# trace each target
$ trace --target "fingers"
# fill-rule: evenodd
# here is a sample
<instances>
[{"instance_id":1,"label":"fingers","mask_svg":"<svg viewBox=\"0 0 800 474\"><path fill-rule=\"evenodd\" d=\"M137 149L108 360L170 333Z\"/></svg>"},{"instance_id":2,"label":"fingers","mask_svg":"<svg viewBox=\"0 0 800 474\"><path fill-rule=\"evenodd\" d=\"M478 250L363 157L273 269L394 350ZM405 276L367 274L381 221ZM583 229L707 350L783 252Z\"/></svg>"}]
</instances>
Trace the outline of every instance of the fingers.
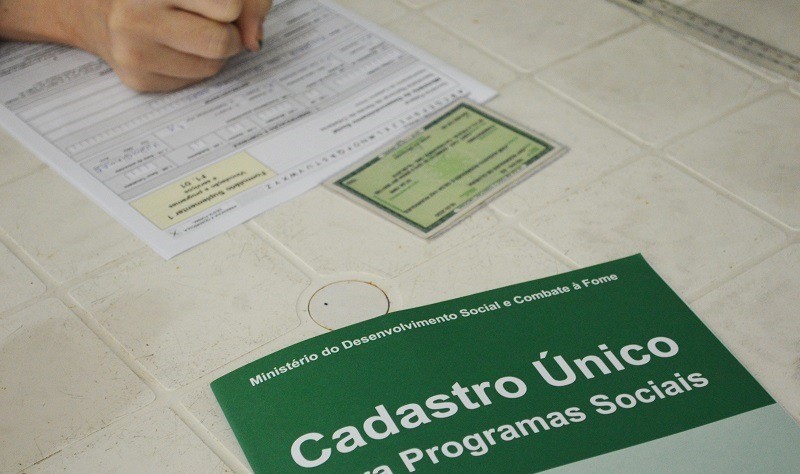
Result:
<instances>
[{"instance_id":1,"label":"fingers","mask_svg":"<svg viewBox=\"0 0 800 474\"><path fill-rule=\"evenodd\" d=\"M215 21L223 23L231 23L237 20L241 16L246 0L171 0L170 2L175 8L190 12Z\"/></svg>"},{"instance_id":2,"label":"fingers","mask_svg":"<svg viewBox=\"0 0 800 474\"><path fill-rule=\"evenodd\" d=\"M138 69L142 71L175 78L200 80L215 75L221 70L225 63L225 59L211 59L181 52L162 45L157 44L152 46L138 45L127 49L125 53L118 55L116 59L118 64L125 69Z\"/></svg>"},{"instance_id":3,"label":"fingers","mask_svg":"<svg viewBox=\"0 0 800 474\"><path fill-rule=\"evenodd\" d=\"M258 51L261 47L261 42L263 38L263 22L272 5L272 0L243 0L243 7L241 13L236 22L240 32L244 46L251 51Z\"/></svg>"},{"instance_id":4,"label":"fingers","mask_svg":"<svg viewBox=\"0 0 800 474\"><path fill-rule=\"evenodd\" d=\"M142 16L130 14L124 15L111 24L111 47L104 56L126 85L139 91L166 91L178 89L216 74L223 66L227 58L241 51L242 45L238 29L230 23L221 23L181 10L166 10L145 22Z\"/></svg>"},{"instance_id":5,"label":"fingers","mask_svg":"<svg viewBox=\"0 0 800 474\"><path fill-rule=\"evenodd\" d=\"M198 82L196 79L185 79L166 76L154 73L138 71L134 72L120 69L117 72L123 84L132 89L142 92L167 92L177 90Z\"/></svg>"},{"instance_id":6,"label":"fingers","mask_svg":"<svg viewBox=\"0 0 800 474\"><path fill-rule=\"evenodd\" d=\"M199 16L195 14L180 10L173 10L167 12L156 19L153 27L152 40L158 43L179 51L211 59L222 59L230 57L240 52L243 48L241 36L237 28L229 23L222 23Z\"/></svg>"},{"instance_id":7,"label":"fingers","mask_svg":"<svg viewBox=\"0 0 800 474\"><path fill-rule=\"evenodd\" d=\"M225 60L214 60L175 51L162 46L138 50L131 49L124 55L120 55L117 60L111 64L124 84L135 90L151 92L159 92L175 90L200 81L217 74L225 64Z\"/></svg>"},{"instance_id":8,"label":"fingers","mask_svg":"<svg viewBox=\"0 0 800 474\"><path fill-rule=\"evenodd\" d=\"M253 50L259 49L263 20L272 4L272 0L109 0L109 8L105 16L106 22L104 46L97 50L117 72L125 84L137 90L162 91L180 88L216 74L228 59L241 51L246 46Z\"/></svg>"}]
</instances>

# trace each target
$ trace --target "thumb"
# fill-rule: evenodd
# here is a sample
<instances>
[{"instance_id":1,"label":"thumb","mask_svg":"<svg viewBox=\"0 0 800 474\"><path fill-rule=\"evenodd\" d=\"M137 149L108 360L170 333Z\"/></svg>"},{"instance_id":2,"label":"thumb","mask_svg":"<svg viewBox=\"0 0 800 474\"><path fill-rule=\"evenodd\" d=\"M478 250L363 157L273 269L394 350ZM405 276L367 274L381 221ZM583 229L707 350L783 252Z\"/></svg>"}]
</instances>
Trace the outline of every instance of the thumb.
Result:
<instances>
[{"instance_id":1,"label":"thumb","mask_svg":"<svg viewBox=\"0 0 800 474\"><path fill-rule=\"evenodd\" d=\"M235 22L240 32L245 47L251 51L256 51L260 50L263 37L263 22L272 5L272 0L244 0L243 9L241 15Z\"/></svg>"}]
</instances>

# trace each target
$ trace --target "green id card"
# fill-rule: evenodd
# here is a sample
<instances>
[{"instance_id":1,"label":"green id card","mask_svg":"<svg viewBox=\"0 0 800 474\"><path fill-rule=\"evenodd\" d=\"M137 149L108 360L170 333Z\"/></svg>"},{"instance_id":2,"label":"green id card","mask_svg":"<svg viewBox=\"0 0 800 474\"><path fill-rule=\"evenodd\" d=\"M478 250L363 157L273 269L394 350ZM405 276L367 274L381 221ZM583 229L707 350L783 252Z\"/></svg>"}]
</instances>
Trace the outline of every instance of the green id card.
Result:
<instances>
[{"instance_id":1,"label":"green id card","mask_svg":"<svg viewBox=\"0 0 800 474\"><path fill-rule=\"evenodd\" d=\"M430 237L444 230L490 198L542 166L564 151L563 147L550 140L526 131L470 103L462 102L434 119L399 143L332 180L329 184L334 189L359 202L368 204L404 227L423 237Z\"/></svg>"}]
</instances>

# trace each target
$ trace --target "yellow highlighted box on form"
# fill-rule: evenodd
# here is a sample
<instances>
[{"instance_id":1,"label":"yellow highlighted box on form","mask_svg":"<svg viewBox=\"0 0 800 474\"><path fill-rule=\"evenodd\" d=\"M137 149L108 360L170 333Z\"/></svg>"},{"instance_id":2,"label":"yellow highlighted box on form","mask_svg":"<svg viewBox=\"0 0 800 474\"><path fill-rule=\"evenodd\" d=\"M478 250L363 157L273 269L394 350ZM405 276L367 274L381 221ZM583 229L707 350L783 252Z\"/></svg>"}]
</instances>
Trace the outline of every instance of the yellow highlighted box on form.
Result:
<instances>
[{"instance_id":1,"label":"yellow highlighted box on form","mask_svg":"<svg viewBox=\"0 0 800 474\"><path fill-rule=\"evenodd\" d=\"M168 228L258 185L275 176L274 172L245 152L240 152L222 161L186 177L131 203L134 208L162 230Z\"/></svg>"}]
</instances>

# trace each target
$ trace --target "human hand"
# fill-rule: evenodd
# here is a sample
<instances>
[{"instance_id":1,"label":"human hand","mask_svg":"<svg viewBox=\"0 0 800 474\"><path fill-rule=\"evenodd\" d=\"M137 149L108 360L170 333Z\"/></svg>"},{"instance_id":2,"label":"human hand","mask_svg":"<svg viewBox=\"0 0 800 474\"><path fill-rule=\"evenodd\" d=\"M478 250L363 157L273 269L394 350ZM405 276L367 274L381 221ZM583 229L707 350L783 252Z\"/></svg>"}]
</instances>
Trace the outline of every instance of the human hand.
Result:
<instances>
[{"instance_id":1,"label":"human hand","mask_svg":"<svg viewBox=\"0 0 800 474\"><path fill-rule=\"evenodd\" d=\"M72 0L71 19L67 19L66 28L73 28L70 43L101 56L116 71L123 83L134 89L142 91L166 91L178 89L214 75L223 67L227 59L246 48L253 51L260 49L263 21L272 4L272 0L90 0L95 8L88 8L87 0Z\"/></svg>"}]
</instances>

